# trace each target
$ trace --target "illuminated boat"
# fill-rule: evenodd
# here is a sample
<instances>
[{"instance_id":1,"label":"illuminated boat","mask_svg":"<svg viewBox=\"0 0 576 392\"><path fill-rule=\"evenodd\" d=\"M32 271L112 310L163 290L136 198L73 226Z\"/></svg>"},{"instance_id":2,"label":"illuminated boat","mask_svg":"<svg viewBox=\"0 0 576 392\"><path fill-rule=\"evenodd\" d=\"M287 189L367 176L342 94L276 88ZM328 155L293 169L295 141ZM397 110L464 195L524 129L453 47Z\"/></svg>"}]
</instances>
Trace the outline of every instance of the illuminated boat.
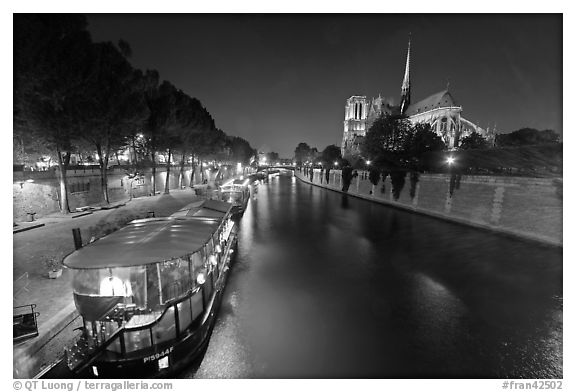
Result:
<instances>
[{"instance_id":1,"label":"illuminated boat","mask_svg":"<svg viewBox=\"0 0 576 392\"><path fill-rule=\"evenodd\" d=\"M236 215L241 215L245 210L250 197L250 179L237 179L231 180L221 186L220 187L220 200L232 204L233 206L232 212Z\"/></svg>"},{"instance_id":2,"label":"illuminated boat","mask_svg":"<svg viewBox=\"0 0 576 392\"><path fill-rule=\"evenodd\" d=\"M82 335L73 347L66 350L67 367L79 377L128 378L165 377L177 371L201 354L209 339L221 301L233 253L237 244L236 226L232 219L232 204L207 199L201 206L182 211L170 217L141 219L130 222L127 226L74 252L64 259L64 264L73 271L73 293L76 307L83 320Z\"/></svg>"}]
</instances>

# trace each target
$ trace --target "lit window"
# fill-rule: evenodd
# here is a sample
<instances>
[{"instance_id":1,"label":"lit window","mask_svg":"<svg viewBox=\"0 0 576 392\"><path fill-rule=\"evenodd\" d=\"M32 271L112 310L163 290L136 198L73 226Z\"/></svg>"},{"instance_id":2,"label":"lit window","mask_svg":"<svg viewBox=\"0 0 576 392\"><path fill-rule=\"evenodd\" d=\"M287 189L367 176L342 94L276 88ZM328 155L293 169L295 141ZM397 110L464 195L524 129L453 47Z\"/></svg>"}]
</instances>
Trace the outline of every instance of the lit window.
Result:
<instances>
[{"instance_id":1,"label":"lit window","mask_svg":"<svg viewBox=\"0 0 576 392\"><path fill-rule=\"evenodd\" d=\"M100 295L107 296L118 296L129 297L133 295L131 285L129 281L123 281L117 277L110 276L103 279L100 284Z\"/></svg>"}]
</instances>

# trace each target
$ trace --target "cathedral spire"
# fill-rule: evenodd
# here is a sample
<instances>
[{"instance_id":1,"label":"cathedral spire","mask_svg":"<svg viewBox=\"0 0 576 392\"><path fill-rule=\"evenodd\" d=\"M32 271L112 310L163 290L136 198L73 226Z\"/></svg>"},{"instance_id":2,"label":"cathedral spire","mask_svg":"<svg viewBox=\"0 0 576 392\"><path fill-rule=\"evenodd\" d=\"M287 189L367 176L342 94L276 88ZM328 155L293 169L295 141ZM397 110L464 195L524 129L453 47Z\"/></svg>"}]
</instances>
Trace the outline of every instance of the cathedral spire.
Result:
<instances>
[{"instance_id":1,"label":"cathedral spire","mask_svg":"<svg viewBox=\"0 0 576 392\"><path fill-rule=\"evenodd\" d=\"M410 94L411 90L410 79L410 56L411 36L410 32L409 38L407 55L406 62L405 72L401 90L401 112L403 115L406 110L410 103Z\"/></svg>"}]
</instances>

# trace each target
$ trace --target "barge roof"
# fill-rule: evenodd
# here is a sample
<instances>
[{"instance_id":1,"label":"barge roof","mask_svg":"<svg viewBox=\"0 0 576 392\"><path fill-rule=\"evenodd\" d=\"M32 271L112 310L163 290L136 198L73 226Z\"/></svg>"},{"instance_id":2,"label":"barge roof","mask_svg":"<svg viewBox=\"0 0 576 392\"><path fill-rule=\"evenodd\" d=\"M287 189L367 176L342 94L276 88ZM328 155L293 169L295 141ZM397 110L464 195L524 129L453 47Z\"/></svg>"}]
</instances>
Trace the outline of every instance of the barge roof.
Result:
<instances>
[{"instance_id":1,"label":"barge roof","mask_svg":"<svg viewBox=\"0 0 576 392\"><path fill-rule=\"evenodd\" d=\"M153 218L136 220L131 222L125 227L82 248L67 256L63 262L65 266L74 269L94 269L103 268L126 267L156 263L195 253L205 245L213 235L219 226L221 219L215 219L195 217L167 217L165 218Z\"/></svg>"}]
</instances>

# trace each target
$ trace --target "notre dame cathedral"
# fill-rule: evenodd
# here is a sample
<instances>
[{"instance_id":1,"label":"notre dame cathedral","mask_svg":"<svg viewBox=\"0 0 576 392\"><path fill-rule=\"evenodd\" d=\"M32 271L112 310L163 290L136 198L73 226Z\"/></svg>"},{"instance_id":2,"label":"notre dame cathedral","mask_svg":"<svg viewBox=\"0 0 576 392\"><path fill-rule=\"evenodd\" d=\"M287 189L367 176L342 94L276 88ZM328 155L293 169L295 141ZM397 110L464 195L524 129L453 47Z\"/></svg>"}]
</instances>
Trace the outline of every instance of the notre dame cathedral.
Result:
<instances>
[{"instance_id":1,"label":"notre dame cathedral","mask_svg":"<svg viewBox=\"0 0 576 392\"><path fill-rule=\"evenodd\" d=\"M362 139L376 118L383 113L405 116L412 124L425 123L430 124L432 128L443 140L449 149L457 148L462 138L474 132L478 133L490 141L494 139L494 132L487 129L483 129L461 116L462 108L454 99L448 90L443 90L415 103L411 103L410 64L410 42L409 40L404 78L402 83L400 105L396 106L381 97L369 99L365 96L352 96L346 100L343 138L341 146L342 157L351 158L360 154L359 147Z\"/></svg>"}]
</instances>

